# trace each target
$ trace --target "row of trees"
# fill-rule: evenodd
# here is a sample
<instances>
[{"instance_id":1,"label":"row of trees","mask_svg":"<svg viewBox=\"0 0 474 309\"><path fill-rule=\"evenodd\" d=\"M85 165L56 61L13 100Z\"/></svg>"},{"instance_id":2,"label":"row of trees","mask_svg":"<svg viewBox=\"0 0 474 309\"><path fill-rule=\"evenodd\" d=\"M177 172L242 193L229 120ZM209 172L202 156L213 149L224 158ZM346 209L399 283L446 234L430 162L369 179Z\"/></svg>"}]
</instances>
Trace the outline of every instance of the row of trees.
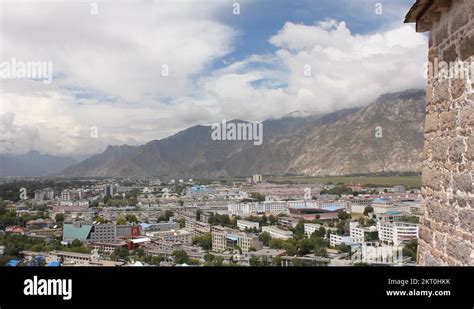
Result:
<instances>
[{"instance_id":1,"label":"row of trees","mask_svg":"<svg viewBox=\"0 0 474 309\"><path fill-rule=\"evenodd\" d=\"M37 215L24 214L20 216L17 216L15 211L11 211L6 209L5 205L0 205L0 229L1 227L12 226L20 226L25 227L27 222L31 220L42 219L47 219L48 217L46 212L44 211L39 211Z\"/></svg>"}]
</instances>

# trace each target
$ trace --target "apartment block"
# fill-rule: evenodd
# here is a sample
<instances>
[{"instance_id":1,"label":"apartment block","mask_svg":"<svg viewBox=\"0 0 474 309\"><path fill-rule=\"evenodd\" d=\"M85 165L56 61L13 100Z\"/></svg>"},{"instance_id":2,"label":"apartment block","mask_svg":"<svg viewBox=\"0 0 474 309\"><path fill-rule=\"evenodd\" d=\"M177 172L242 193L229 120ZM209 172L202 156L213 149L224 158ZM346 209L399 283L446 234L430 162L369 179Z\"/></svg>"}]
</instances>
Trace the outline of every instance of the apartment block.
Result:
<instances>
[{"instance_id":1,"label":"apartment block","mask_svg":"<svg viewBox=\"0 0 474 309\"><path fill-rule=\"evenodd\" d=\"M258 236L254 234L242 232L228 228L222 227L212 227L212 250L216 252L223 252L229 249L241 248L242 252L245 253L250 251L250 248L254 248L258 250L262 248L262 243L258 240Z\"/></svg>"}]
</instances>

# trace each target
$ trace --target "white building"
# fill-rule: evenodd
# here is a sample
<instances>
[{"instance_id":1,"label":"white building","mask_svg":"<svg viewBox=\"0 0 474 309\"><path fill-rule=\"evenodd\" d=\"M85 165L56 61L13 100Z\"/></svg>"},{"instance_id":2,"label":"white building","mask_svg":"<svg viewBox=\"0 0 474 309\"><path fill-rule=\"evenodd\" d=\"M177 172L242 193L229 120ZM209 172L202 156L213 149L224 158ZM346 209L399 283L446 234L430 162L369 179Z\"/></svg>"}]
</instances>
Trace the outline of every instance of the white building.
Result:
<instances>
[{"instance_id":1,"label":"white building","mask_svg":"<svg viewBox=\"0 0 474 309\"><path fill-rule=\"evenodd\" d=\"M268 232L272 238L276 238L286 240L292 237L293 236L293 232L280 229L275 226L263 226L262 228L262 232Z\"/></svg>"},{"instance_id":2,"label":"white building","mask_svg":"<svg viewBox=\"0 0 474 309\"><path fill-rule=\"evenodd\" d=\"M304 223L304 233L309 237L316 231L320 229L321 225L319 224L308 223Z\"/></svg>"},{"instance_id":3,"label":"white building","mask_svg":"<svg viewBox=\"0 0 474 309\"><path fill-rule=\"evenodd\" d=\"M368 233L377 231L377 227L376 226L366 227L360 227L359 222L354 221L356 222L350 222L350 238L352 242L363 243L365 240L365 234Z\"/></svg>"},{"instance_id":4,"label":"white building","mask_svg":"<svg viewBox=\"0 0 474 309\"><path fill-rule=\"evenodd\" d=\"M61 192L61 201L70 201L71 199L71 195L69 191L70 190L65 190Z\"/></svg>"},{"instance_id":5,"label":"white building","mask_svg":"<svg viewBox=\"0 0 474 309\"><path fill-rule=\"evenodd\" d=\"M241 230L249 229L252 230L253 228L258 229L259 229L259 224L258 222L254 222L246 220L237 220L237 227Z\"/></svg>"},{"instance_id":6,"label":"white building","mask_svg":"<svg viewBox=\"0 0 474 309\"><path fill-rule=\"evenodd\" d=\"M350 236L343 236L335 234L331 233L333 234L330 234L330 245L333 246L333 247L344 243L345 244L351 244L352 242L350 238Z\"/></svg>"},{"instance_id":7,"label":"white building","mask_svg":"<svg viewBox=\"0 0 474 309\"><path fill-rule=\"evenodd\" d=\"M254 174L252 178L253 182L255 183L262 182L263 178L261 174Z\"/></svg>"},{"instance_id":8,"label":"white building","mask_svg":"<svg viewBox=\"0 0 474 309\"><path fill-rule=\"evenodd\" d=\"M402 222L395 221L393 222L377 222L377 228L379 240L388 243L395 245L398 245L407 241L413 240L418 238L418 224L414 223Z\"/></svg>"},{"instance_id":9,"label":"white building","mask_svg":"<svg viewBox=\"0 0 474 309\"><path fill-rule=\"evenodd\" d=\"M150 232L149 235L153 235L153 237L156 237L168 242L179 242L187 245L192 244L192 240L193 234L192 232L184 229L179 229L181 230L172 230L164 231Z\"/></svg>"},{"instance_id":10,"label":"white building","mask_svg":"<svg viewBox=\"0 0 474 309\"><path fill-rule=\"evenodd\" d=\"M266 201L262 203L252 202L254 203L246 203L230 204L226 207L228 207L228 211L230 215L249 215L261 213L275 213L273 214L286 213L287 211L287 201Z\"/></svg>"}]
</instances>

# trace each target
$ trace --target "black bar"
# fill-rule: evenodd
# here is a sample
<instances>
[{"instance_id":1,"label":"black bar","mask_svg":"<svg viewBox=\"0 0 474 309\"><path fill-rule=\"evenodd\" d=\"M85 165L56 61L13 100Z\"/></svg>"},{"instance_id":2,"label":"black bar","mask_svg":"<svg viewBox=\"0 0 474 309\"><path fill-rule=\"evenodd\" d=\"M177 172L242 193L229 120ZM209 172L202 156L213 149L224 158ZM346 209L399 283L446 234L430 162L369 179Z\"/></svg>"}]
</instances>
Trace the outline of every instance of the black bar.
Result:
<instances>
[{"instance_id":1,"label":"black bar","mask_svg":"<svg viewBox=\"0 0 474 309\"><path fill-rule=\"evenodd\" d=\"M1 267L0 272L0 305L2 309L15 308L19 305L35 305L46 304L62 306L79 305L96 305L153 303L158 304L252 304L256 305L281 304L287 305L304 304L346 304L350 305L363 304L369 305L384 304L395 306L400 305L416 305L443 306L456 304L456 308L473 308L473 267L285 267L270 267L266 268L248 267L120 267L113 268L75 267L50 268L22 267ZM62 296L25 296L23 292L25 280L36 276L40 279L72 279L72 299L63 301ZM450 296L387 296L387 290L404 290L409 291L414 289L426 291L449 291ZM388 279L397 280L420 280L416 286L411 284L403 286L388 283ZM449 283L439 281L435 284L422 284L424 279L448 279Z\"/></svg>"}]
</instances>

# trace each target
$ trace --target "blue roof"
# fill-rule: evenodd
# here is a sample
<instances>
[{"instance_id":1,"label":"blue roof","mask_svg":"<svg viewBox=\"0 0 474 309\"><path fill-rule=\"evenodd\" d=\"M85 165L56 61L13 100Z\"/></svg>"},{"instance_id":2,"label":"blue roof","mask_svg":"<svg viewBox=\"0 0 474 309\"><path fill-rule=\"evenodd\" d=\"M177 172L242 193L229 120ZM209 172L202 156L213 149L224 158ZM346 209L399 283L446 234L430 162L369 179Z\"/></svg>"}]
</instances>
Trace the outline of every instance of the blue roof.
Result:
<instances>
[{"instance_id":1,"label":"blue roof","mask_svg":"<svg viewBox=\"0 0 474 309\"><path fill-rule=\"evenodd\" d=\"M394 215L401 214L401 213L400 211L392 210L390 211L388 211L383 214L388 215Z\"/></svg>"},{"instance_id":2,"label":"blue roof","mask_svg":"<svg viewBox=\"0 0 474 309\"><path fill-rule=\"evenodd\" d=\"M330 206L325 206L321 208L321 209L329 211L335 211L340 209L344 209L344 207L343 206L333 205L328 205Z\"/></svg>"},{"instance_id":3,"label":"blue roof","mask_svg":"<svg viewBox=\"0 0 474 309\"><path fill-rule=\"evenodd\" d=\"M47 266L52 267L58 267L60 266L60 262L56 261L51 261L47 263Z\"/></svg>"},{"instance_id":4,"label":"blue roof","mask_svg":"<svg viewBox=\"0 0 474 309\"><path fill-rule=\"evenodd\" d=\"M229 239L233 241L237 241L238 239L238 237L233 235L229 235L228 234L227 239Z\"/></svg>"},{"instance_id":5,"label":"blue roof","mask_svg":"<svg viewBox=\"0 0 474 309\"><path fill-rule=\"evenodd\" d=\"M19 264L19 260L15 259L11 259L13 260L9 260L6 264L6 266L10 266L14 267L18 265Z\"/></svg>"},{"instance_id":6,"label":"blue roof","mask_svg":"<svg viewBox=\"0 0 474 309\"><path fill-rule=\"evenodd\" d=\"M387 201L383 198L378 198L373 201L375 202L382 202L382 203Z\"/></svg>"}]
</instances>

